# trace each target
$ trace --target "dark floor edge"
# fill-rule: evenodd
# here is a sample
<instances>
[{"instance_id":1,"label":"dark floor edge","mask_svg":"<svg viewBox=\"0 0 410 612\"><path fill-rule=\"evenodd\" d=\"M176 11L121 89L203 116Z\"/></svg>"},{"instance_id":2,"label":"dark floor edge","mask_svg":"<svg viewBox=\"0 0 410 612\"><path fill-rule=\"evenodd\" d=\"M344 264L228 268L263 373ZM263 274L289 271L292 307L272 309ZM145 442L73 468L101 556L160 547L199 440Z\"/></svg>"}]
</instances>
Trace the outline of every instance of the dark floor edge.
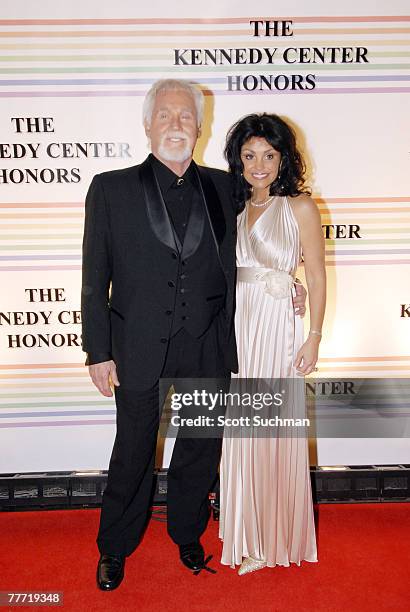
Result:
<instances>
[{"instance_id":1,"label":"dark floor edge","mask_svg":"<svg viewBox=\"0 0 410 612\"><path fill-rule=\"evenodd\" d=\"M48 510L55 509L97 508L101 506L102 495L107 482L107 472L103 471L55 472L0 474L0 511ZM396 464L392 465L344 466L312 467L310 471L314 503L410 502L410 464ZM161 469L155 471L153 485L153 505L166 505L167 483L167 470ZM219 487L217 482L210 496L210 502L216 512L219 506Z\"/></svg>"}]
</instances>

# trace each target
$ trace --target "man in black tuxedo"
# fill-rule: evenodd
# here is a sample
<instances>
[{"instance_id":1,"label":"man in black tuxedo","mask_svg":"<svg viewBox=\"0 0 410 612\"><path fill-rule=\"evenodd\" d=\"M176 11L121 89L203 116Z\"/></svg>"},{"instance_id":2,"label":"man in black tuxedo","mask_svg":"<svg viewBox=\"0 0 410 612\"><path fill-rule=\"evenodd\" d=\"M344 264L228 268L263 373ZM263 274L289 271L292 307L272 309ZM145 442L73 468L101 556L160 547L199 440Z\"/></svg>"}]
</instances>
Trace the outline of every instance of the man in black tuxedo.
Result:
<instances>
[{"instance_id":1,"label":"man in black tuxedo","mask_svg":"<svg viewBox=\"0 0 410 612\"><path fill-rule=\"evenodd\" d=\"M183 80L162 80L153 85L144 102L144 125L153 153L140 165L95 175L87 194L83 250L83 276L82 299L83 343L92 380L103 395L112 397L111 384L115 387L117 414L117 431L109 467L107 488L104 493L97 541L101 556L98 564L97 583L102 590L112 590L122 582L126 555L130 555L139 543L147 520L152 484L156 442L160 416L159 379L172 379L177 393L184 379L212 379L229 381L230 373L238 370L234 326L236 211L231 196L229 175L222 171L198 166L191 160L203 117L204 98L199 89ZM181 561L192 571L204 568L204 552L199 540L208 520L208 493L216 478L222 441L215 438L189 438L177 436L168 473L167 513L169 535L179 547ZM302 315L305 297L294 302Z\"/></svg>"},{"instance_id":2,"label":"man in black tuxedo","mask_svg":"<svg viewBox=\"0 0 410 612\"><path fill-rule=\"evenodd\" d=\"M146 523L151 493L157 432L159 424L158 387L160 378L174 379L176 392L181 378L229 379L231 371L237 371L237 362L234 327L236 213L230 194L229 177L224 171L196 166L192 159L203 116L203 93L186 81L164 80L154 84L144 101L144 126L153 151L141 165L95 175L87 194L83 250L83 275L82 298L83 344L92 380L103 395L112 396L110 384L114 384L117 410L117 431L109 467L107 488L104 493L97 543L101 554L96 580L101 589L112 590L121 583L126 558L138 545ZM208 520L208 494L217 475L222 441L214 438L190 439L178 436L176 440L168 473L167 513L169 535L179 547L181 561L192 570L204 568L204 552L199 540Z\"/></svg>"}]
</instances>

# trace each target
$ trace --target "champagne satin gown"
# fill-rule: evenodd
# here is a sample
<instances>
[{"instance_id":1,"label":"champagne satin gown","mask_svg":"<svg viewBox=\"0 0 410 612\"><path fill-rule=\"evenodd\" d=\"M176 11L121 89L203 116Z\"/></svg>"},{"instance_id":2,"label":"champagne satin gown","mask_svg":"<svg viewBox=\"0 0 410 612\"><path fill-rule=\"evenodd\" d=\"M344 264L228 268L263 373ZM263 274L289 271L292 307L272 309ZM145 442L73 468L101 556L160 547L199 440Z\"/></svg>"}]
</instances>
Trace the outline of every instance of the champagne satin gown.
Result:
<instances>
[{"instance_id":1,"label":"champagne satin gown","mask_svg":"<svg viewBox=\"0 0 410 612\"><path fill-rule=\"evenodd\" d=\"M235 438L224 436L220 473L221 491L220 526L219 536L224 541L221 563L233 567L249 556L266 561L267 566L300 564L302 560L317 562L317 556L313 507L309 471L308 442L306 437L257 437ZM292 364L303 341L303 322L299 316L295 316L292 302L293 278L301 256L298 226L287 198L277 196L249 230L247 208L238 216L236 317L235 322L239 362L238 378L296 378L296 371ZM305 413L304 386L299 384L298 414Z\"/></svg>"}]
</instances>

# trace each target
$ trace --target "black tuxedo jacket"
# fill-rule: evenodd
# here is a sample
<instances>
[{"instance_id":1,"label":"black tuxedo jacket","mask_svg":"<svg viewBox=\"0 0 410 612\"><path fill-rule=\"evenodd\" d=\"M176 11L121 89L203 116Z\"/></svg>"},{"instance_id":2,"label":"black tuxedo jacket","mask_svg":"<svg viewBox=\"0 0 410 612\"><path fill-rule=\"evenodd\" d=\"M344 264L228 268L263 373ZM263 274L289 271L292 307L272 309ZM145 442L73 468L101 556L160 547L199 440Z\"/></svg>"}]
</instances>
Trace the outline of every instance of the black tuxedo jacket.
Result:
<instances>
[{"instance_id":1,"label":"black tuxedo jacket","mask_svg":"<svg viewBox=\"0 0 410 612\"><path fill-rule=\"evenodd\" d=\"M178 257L178 248L164 201L150 163L146 160L140 165L95 175L91 184L86 199L83 252L82 313L82 334L83 350L88 353L87 363L95 363L111 359L115 360L121 386L149 388L158 380L164 363L170 331L169 310L169 280L172 276ZM235 280L236 211L231 197L230 178L224 171L195 166L198 188L203 201L213 237L213 246L216 250L226 279L226 293L222 315L218 317L222 350L227 369L237 372L237 360L234 330ZM194 222L189 221L181 257L188 256L198 238Z\"/></svg>"}]
</instances>

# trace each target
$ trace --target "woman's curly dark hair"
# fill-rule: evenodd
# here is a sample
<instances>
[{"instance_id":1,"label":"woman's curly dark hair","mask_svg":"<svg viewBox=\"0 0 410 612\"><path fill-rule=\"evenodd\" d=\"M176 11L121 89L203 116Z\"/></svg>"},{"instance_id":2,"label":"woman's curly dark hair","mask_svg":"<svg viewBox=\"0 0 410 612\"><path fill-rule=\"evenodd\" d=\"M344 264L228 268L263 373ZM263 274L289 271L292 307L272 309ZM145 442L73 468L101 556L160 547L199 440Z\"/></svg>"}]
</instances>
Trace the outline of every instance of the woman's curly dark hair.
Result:
<instances>
[{"instance_id":1,"label":"woman's curly dark hair","mask_svg":"<svg viewBox=\"0 0 410 612\"><path fill-rule=\"evenodd\" d=\"M246 202L251 196L251 186L243 176L243 165L241 159L241 148L251 137L260 137L265 139L273 148L281 153L281 160L279 173L276 179L270 186L270 195L296 196L302 193L311 194L310 190L304 185L306 168L305 163L296 145L296 137L294 131L282 118L275 114L262 113L264 114L251 114L242 118L231 127L227 135L224 155L229 165L229 170L233 180L233 196L238 206L239 211L243 210Z\"/></svg>"}]
</instances>

